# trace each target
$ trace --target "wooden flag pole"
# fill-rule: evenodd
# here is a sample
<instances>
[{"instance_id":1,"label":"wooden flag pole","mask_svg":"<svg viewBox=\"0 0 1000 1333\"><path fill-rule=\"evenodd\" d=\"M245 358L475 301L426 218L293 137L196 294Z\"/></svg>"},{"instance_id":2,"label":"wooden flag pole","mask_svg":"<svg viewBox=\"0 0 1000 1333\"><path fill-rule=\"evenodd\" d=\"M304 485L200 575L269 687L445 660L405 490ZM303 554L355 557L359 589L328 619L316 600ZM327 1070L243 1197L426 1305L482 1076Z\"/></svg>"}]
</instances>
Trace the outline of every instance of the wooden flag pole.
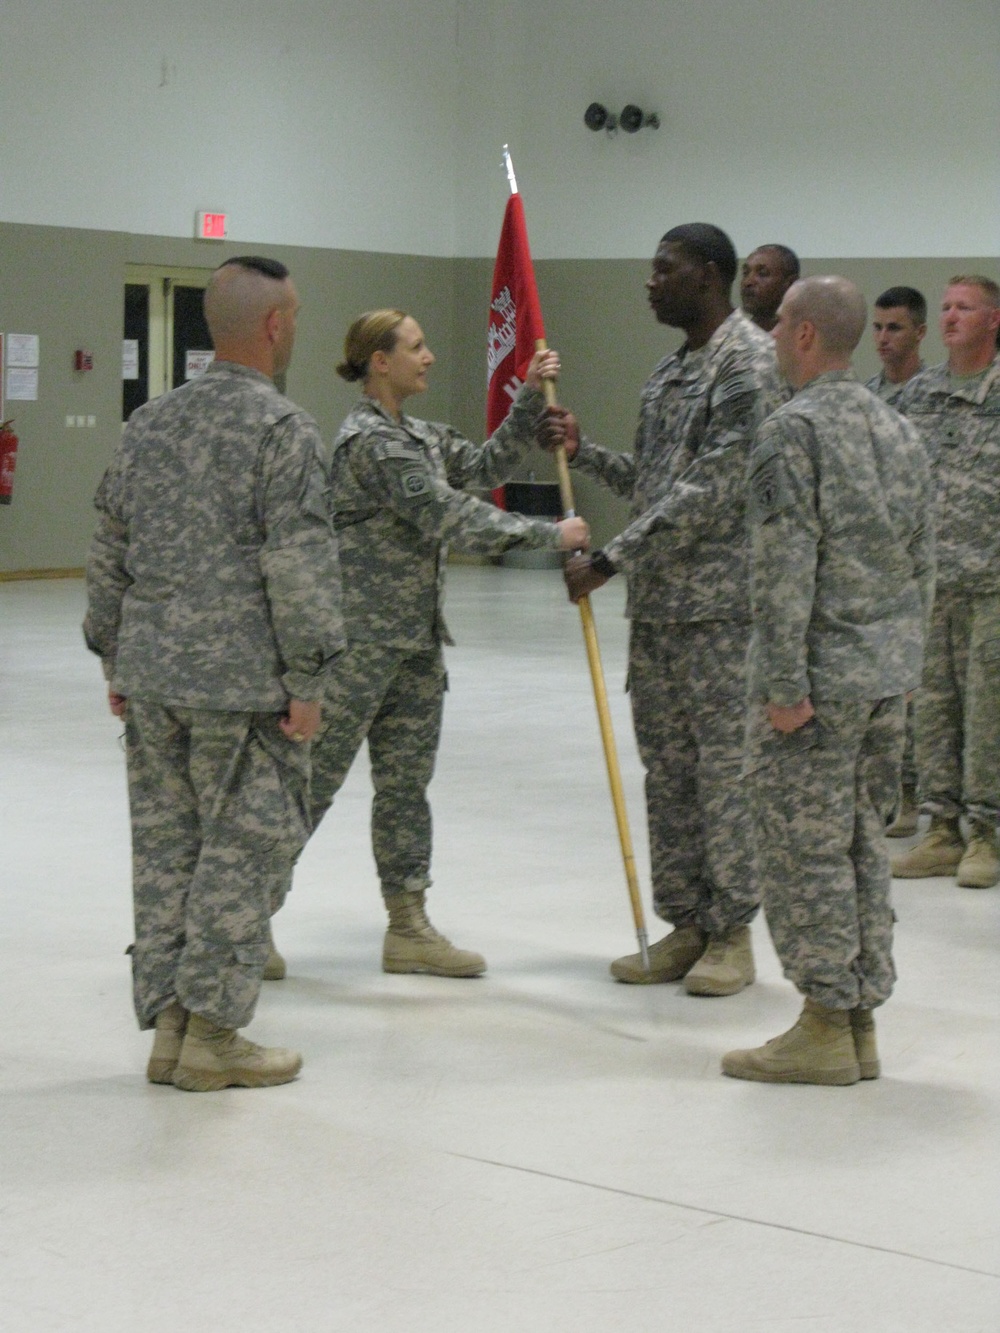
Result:
<instances>
[{"instance_id":1,"label":"wooden flag pole","mask_svg":"<svg viewBox=\"0 0 1000 1333\"><path fill-rule=\"evenodd\" d=\"M645 970L649 972L648 939L620 773L619 765L596 629L589 596L582 596L578 603L595 699L628 890L639 948ZM561 444L555 451L563 517L576 517L574 496L565 447ZM544 379L543 390L547 404L551 406L556 404L555 384L551 379ZM536 340L536 350L547 350L546 340Z\"/></svg>"}]
</instances>

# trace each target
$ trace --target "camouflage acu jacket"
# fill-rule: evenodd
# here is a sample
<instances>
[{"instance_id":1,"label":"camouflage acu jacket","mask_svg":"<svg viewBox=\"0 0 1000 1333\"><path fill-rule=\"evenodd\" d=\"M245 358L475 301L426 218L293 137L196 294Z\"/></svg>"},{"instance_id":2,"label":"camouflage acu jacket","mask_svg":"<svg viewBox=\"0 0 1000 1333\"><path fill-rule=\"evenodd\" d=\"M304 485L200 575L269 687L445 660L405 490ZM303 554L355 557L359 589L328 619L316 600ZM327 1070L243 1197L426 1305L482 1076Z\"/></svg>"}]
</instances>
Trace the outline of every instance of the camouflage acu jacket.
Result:
<instances>
[{"instance_id":1,"label":"camouflage acu jacket","mask_svg":"<svg viewBox=\"0 0 1000 1333\"><path fill-rule=\"evenodd\" d=\"M202 376L138 409L131 417L118 450L99 487L95 502L100 515L87 566L88 610L83 628L88 646L102 657L112 688L123 694L181 706L229 711L281 711L289 698L322 698L326 663L343 648L337 545L330 518L320 435L313 419L280 394L268 378L244 366L216 360Z\"/></svg>"},{"instance_id":2,"label":"camouflage acu jacket","mask_svg":"<svg viewBox=\"0 0 1000 1333\"><path fill-rule=\"evenodd\" d=\"M909 382L894 383L886 378L885 372L882 371L866 381L866 387L889 405L898 407L898 400Z\"/></svg>"},{"instance_id":3,"label":"camouflage acu jacket","mask_svg":"<svg viewBox=\"0 0 1000 1333\"><path fill-rule=\"evenodd\" d=\"M825 701L874 700L905 692L919 684L925 633L934 592L933 484L922 443L912 426L847 372L829 372L811 381L759 428L750 459L749 514L751 535L753 622L749 660L750 697L783 705L795 704L806 696Z\"/></svg>"},{"instance_id":4,"label":"camouflage acu jacket","mask_svg":"<svg viewBox=\"0 0 1000 1333\"><path fill-rule=\"evenodd\" d=\"M636 620L667 622L749 619L748 568L745 497L747 456L757 425L789 396L777 371L772 339L739 311L731 313L703 349L672 354L657 365L643 391L633 454L619 454L583 439L573 464L632 501L632 522L603 549L613 564L627 574L629 613Z\"/></svg>"},{"instance_id":5,"label":"camouflage acu jacket","mask_svg":"<svg viewBox=\"0 0 1000 1333\"><path fill-rule=\"evenodd\" d=\"M469 487L489 489L506 480L535 436L535 424L545 403L540 393L522 389L505 421L492 438L477 446L449 426L404 416L398 423L374 399L362 398L345 419L334 442L329 464L333 510L343 572L346 633L350 641L371 641L413 651L427 650L440 642L451 643L442 615L444 568L449 544L468 554L498 554L514 546L557 549L559 537L554 523L506 512L464 490Z\"/></svg>"},{"instance_id":6,"label":"camouflage acu jacket","mask_svg":"<svg viewBox=\"0 0 1000 1333\"><path fill-rule=\"evenodd\" d=\"M946 363L929 368L911 379L896 406L916 425L928 451L936 482L938 587L985 595L1000 594L1000 355L981 377L953 388Z\"/></svg>"}]
</instances>

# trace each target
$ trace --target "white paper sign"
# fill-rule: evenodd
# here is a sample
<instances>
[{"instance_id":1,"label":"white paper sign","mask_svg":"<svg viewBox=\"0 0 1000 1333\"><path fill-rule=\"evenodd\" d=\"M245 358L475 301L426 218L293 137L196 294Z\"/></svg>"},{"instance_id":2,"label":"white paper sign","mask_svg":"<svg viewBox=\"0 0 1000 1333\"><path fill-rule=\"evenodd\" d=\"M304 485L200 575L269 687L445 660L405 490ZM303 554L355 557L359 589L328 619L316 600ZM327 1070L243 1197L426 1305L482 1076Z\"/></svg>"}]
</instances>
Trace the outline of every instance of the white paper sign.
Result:
<instances>
[{"instance_id":1,"label":"white paper sign","mask_svg":"<svg viewBox=\"0 0 1000 1333\"><path fill-rule=\"evenodd\" d=\"M139 380L139 340L125 339L123 343L122 358L122 380Z\"/></svg>"},{"instance_id":2,"label":"white paper sign","mask_svg":"<svg viewBox=\"0 0 1000 1333\"><path fill-rule=\"evenodd\" d=\"M6 396L9 401L36 401L38 397L38 368L24 368L8 366L6 384Z\"/></svg>"},{"instance_id":3,"label":"white paper sign","mask_svg":"<svg viewBox=\"0 0 1000 1333\"><path fill-rule=\"evenodd\" d=\"M185 379L190 380L203 374L214 359L214 351L194 350L189 349L186 353L185 374Z\"/></svg>"},{"instance_id":4,"label":"white paper sign","mask_svg":"<svg viewBox=\"0 0 1000 1333\"><path fill-rule=\"evenodd\" d=\"M6 337L6 358L8 367L39 367L39 335L33 335L10 333Z\"/></svg>"}]
</instances>

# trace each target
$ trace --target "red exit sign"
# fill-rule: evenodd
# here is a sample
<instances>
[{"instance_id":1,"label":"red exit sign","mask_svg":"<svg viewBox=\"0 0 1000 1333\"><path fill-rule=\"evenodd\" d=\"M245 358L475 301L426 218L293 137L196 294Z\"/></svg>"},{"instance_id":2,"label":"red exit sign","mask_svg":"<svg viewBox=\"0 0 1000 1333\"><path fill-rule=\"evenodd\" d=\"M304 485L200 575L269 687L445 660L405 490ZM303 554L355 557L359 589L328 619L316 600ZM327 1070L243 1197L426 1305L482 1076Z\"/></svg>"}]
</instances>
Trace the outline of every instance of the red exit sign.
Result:
<instances>
[{"instance_id":1,"label":"red exit sign","mask_svg":"<svg viewBox=\"0 0 1000 1333\"><path fill-rule=\"evenodd\" d=\"M198 212L196 216L196 225L195 238L209 240L224 240L227 235L227 217L226 213L206 212Z\"/></svg>"}]
</instances>

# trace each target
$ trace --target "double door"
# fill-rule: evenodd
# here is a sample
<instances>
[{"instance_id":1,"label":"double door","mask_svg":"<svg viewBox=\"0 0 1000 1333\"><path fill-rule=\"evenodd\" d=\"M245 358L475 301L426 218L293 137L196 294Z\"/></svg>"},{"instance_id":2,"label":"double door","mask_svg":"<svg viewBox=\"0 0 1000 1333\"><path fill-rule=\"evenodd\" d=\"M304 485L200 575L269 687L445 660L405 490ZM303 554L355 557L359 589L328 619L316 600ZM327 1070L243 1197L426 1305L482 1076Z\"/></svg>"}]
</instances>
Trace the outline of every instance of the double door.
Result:
<instances>
[{"instance_id":1,"label":"double door","mask_svg":"<svg viewBox=\"0 0 1000 1333\"><path fill-rule=\"evenodd\" d=\"M203 294L212 273L212 269L174 268L145 265L127 265L124 298L123 393L123 422L140 405L202 373L213 357L212 343L203 316Z\"/></svg>"}]
</instances>

